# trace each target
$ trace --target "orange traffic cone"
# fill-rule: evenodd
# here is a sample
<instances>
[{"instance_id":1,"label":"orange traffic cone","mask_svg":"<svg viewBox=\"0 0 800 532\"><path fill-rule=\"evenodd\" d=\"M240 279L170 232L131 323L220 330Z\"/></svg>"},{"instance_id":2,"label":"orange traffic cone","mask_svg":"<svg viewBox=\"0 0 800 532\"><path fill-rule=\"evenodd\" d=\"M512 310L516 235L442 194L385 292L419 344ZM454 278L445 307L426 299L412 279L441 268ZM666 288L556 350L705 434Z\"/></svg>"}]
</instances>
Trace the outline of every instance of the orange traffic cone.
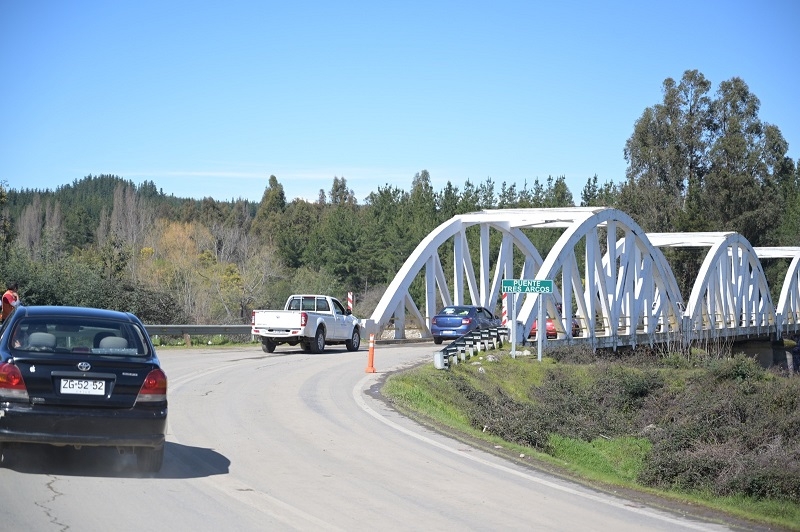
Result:
<instances>
[{"instance_id":1,"label":"orange traffic cone","mask_svg":"<svg viewBox=\"0 0 800 532\"><path fill-rule=\"evenodd\" d=\"M368 363L367 367L365 371L367 373L375 373L376 371L374 367L374 345L375 341L374 338L375 334L370 334L369 345L368 359Z\"/></svg>"}]
</instances>

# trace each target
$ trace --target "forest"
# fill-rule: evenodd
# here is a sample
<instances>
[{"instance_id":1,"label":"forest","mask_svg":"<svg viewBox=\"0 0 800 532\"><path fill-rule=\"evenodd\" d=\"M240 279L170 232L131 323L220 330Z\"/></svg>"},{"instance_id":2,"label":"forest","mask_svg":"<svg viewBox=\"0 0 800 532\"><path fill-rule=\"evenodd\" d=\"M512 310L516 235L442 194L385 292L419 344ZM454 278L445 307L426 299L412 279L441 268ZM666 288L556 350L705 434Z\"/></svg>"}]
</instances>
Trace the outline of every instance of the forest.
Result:
<instances>
[{"instance_id":1,"label":"forest","mask_svg":"<svg viewBox=\"0 0 800 532\"><path fill-rule=\"evenodd\" d=\"M355 315L368 318L385 289L417 244L432 230L455 215L487 209L587 206L607 206L624 210L647 232L737 231L756 246L800 246L800 164L787 155L790 149L778 126L759 120L760 101L740 77L721 82L717 89L697 70L688 70L679 81L668 77L661 86L662 100L642 112L623 148L627 173L620 182L600 181L596 175L588 179L577 198L568 188L563 175L522 184L496 183L489 177L481 182L448 183L440 190L434 190L428 170L417 172L408 191L386 183L359 202L343 177L333 177L330 191L320 190L317 201L287 200L278 176L266 176L261 202L168 197L152 180L137 184L118 175L89 175L49 191L9 187L9 176L0 181L0 280L17 280L24 305L82 305L133 311L147 324L223 324L248 323L253 308L279 308L290 293L301 291L327 293L344 299L348 291L355 293ZM687 295L704 255L682 250L667 254L683 293ZM528 236L544 257L559 235L540 230ZM779 287L786 264L764 264L771 287ZM412 287L412 297L422 297L423 287L420 279ZM442 265L453 263L443 254Z\"/></svg>"}]
</instances>

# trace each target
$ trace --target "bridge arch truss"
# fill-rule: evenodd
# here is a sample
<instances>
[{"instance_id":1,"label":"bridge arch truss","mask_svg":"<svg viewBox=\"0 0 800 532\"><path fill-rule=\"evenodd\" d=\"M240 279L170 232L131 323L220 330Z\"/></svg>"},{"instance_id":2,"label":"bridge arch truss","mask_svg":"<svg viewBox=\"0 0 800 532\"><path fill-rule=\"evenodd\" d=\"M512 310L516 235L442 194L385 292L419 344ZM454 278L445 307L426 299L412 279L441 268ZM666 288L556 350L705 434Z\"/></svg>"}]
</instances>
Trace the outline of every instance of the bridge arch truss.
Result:
<instances>
[{"instance_id":1,"label":"bridge arch truss","mask_svg":"<svg viewBox=\"0 0 800 532\"><path fill-rule=\"evenodd\" d=\"M395 338L405 338L406 316L411 315L425 338L430 336L430 320L440 305L472 303L497 311L502 279L521 278L554 281L554 295L520 294L509 298L508 317L515 315L524 332L530 330L542 304L544 313L557 329L557 341L588 344L595 348L670 342L685 344L691 341L759 335L800 329L800 248L752 248L745 238L735 233L646 233L623 211L603 207L545 209L499 209L459 215L442 224L423 239L394 278L366 325L372 333L394 327ZM688 302L684 302L671 269L660 248L689 246L709 248ZM792 258L776 314L759 257ZM550 228L563 231L544 259L528 237L531 230ZM424 302L419 307L409 294L412 283L421 276L424 281ZM451 278L447 277L440 256L452 256ZM573 337L571 325L578 322L581 333Z\"/></svg>"}]
</instances>

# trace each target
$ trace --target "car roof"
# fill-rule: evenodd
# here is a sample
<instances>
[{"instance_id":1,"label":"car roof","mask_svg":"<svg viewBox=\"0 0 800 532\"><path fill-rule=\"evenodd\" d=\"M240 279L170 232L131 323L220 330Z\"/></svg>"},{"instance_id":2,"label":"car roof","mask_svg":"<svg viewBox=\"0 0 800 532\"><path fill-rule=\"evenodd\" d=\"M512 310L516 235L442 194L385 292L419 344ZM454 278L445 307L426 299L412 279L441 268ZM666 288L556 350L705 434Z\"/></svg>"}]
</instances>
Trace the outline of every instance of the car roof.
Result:
<instances>
[{"instance_id":1,"label":"car roof","mask_svg":"<svg viewBox=\"0 0 800 532\"><path fill-rule=\"evenodd\" d=\"M68 306L18 306L14 313L19 317L40 317L47 316L96 318L113 319L130 322L138 322L139 320L131 313L113 310L88 307Z\"/></svg>"}]
</instances>

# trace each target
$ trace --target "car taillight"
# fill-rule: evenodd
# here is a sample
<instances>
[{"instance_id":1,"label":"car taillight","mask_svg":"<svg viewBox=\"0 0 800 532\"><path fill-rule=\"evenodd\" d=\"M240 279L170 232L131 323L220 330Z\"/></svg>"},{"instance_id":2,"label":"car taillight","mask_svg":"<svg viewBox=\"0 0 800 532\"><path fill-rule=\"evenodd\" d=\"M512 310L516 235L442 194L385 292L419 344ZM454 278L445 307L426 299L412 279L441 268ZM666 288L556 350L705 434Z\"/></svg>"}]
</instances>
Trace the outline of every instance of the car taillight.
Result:
<instances>
[{"instance_id":1,"label":"car taillight","mask_svg":"<svg viewBox=\"0 0 800 532\"><path fill-rule=\"evenodd\" d=\"M308 321L308 314L305 312L301 312L301 326L305 327Z\"/></svg>"},{"instance_id":2,"label":"car taillight","mask_svg":"<svg viewBox=\"0 0 800 532\"><path fill-rule=\"evenodd\" d=\"M468 325L472 322L472 318L463 318L462 321L462 325Z\"/></svg>"},{"instance_id":3,"label":"car taillight","mask_svg":"<svg viewBox=\"0 0 800 532\"><path fill-rule=\"evenodd\" d=\"M0 398L13 399L17 399L28 400L28 392L19 368L15 365L7 363L0 363Z\"/></svg>"},{"instance_id":4,"label":"car taillight","mask_svg":"<svg viewBox=\"0 0 800 532\"><path fill-rule=\"evenodd\" d=\"M153 369L146 377L144 381L137 397L136 402L160 402L166 400L167 388L167 378L164 372L160 369Z\"/></svg>"}]
</instances>

